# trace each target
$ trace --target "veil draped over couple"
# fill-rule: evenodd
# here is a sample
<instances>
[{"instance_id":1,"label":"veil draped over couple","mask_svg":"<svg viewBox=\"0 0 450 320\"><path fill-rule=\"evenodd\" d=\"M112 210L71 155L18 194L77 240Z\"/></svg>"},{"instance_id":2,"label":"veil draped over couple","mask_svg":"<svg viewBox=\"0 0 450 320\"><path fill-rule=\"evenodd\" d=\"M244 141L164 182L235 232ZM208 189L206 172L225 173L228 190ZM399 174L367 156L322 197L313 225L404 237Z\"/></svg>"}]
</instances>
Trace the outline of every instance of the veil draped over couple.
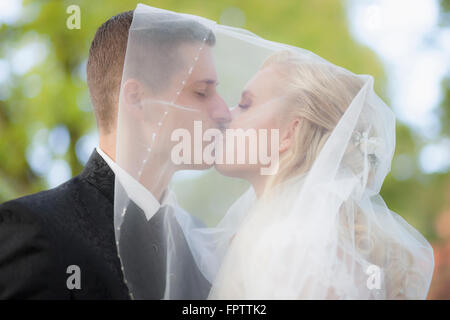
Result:
<instances>
[{"instance_id":1,"label":"veil draped over couple","mask_svg":"<svg viewBox=\"0 0 450 320\"><path fill-rule=\"evenodd\" d=\"M204 18L138 5L130 29L120 92L115 171L116 175L114 221L117 245L125 280L134 299L162 298L167 299L425 299L429 288L433 269L433 251L426 239L397 214L389 210L379 193L383 182L390 169L395 147L395 118L393 112L375 93L372 76L355 74L329 62L307 50L265 40L245 30L221 25Z\"/></svg>"}]
</instances>

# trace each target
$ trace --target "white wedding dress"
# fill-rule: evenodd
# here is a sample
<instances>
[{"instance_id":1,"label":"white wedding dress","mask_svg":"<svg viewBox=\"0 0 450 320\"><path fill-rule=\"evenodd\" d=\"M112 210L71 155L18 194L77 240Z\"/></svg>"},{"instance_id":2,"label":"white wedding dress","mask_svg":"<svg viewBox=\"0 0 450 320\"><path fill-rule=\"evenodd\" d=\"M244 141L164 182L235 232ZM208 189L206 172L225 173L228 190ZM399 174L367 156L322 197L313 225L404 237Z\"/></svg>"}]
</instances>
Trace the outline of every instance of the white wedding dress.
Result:
<instances>
[{"instance_id":1,"label":"white wedding dress","mask_svg":"<svg viewBox=\"0 0 450 320\"><path fill-rule=\"evenodd\" d=\"M428 290L431 272L429 262L431 249L427 241L405 221L395 213L384 207L381 197L376 197L371 201L380 202L380 207L374 207L376 219L370 218L351 228L332 215L326 220L300 211L294 213L298 218L292 219L292 208L295 198L305 181L305 174L278 187L278 192L268 201L260 202L256 199L252 188L231 207L227 215L240 222L234 237L228 243L228 248L213 284L209 299L424 299ZM363 242L365 237L372 237L372 247L366 247L361 243L359 249L355 245L358 241ZM410 260L408 264L397 255L409 255ZM347 214L352 210L348 208L340 213ZM369 232L370 228L378 228Z\"/></svg>"}]
</instances>

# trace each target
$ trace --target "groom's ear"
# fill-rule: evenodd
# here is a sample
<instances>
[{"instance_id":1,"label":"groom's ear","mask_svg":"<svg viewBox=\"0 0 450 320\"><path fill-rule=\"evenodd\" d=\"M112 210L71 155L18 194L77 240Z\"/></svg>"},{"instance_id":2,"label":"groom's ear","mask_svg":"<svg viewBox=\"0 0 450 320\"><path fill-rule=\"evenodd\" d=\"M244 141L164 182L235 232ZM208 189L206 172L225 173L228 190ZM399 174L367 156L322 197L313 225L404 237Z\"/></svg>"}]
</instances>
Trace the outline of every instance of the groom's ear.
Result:
<instances>
[{"instance_id":1,"label":"groom's ear","mask_svg":"<svg viewBox=\"0 0 450 320\"><path fill-rule=\"evenodd\" d=\"M295 134L298 128L300 120L299 118L294 118L288 125L284 130L281 137L280 138L280 145L279 150L280 154L285 152L290 149L295 139Z\"/></svg>"},{"instance_id":2,"label":"groom's ear","mask_svg":"<svg viewBox=\"0 0 450 320\"><path fill-rule=\"evenodd\" d=\"M144 89L142 84L137 80L133 78L126 80L122 87L123 100L125 105L129 108L128 112L135 114L140 115L142 108L142 102L144 98Z\"/></svg>"}]
</instances>

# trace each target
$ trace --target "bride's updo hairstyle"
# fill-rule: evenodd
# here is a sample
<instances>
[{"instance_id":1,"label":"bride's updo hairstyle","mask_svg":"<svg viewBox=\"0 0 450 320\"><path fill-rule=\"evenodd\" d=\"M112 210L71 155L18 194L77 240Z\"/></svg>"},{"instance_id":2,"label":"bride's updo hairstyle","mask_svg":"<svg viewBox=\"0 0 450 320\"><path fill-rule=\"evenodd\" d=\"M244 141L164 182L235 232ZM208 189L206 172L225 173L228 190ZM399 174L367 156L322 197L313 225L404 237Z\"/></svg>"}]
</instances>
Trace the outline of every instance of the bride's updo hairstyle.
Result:
<instances>
[{"instance_id":1,"label":"bride's updo hairstyle","mask_svg":"<svg viewBox=\"0 0 450 320\"><path fill-rule=\"evenodd\" d=\"M281 156L279 170L270 186L303 173L309 170L335 127L351 102L363 85L363 81L346 71L325 63L311 62L289 51L282 51L267 58L260 69L272 68L279 74L281 81L278 86L286 93L283 108L280 112L280 123L286 123L298 117L299 121L295 135L295 142L287 152ZM363 155L356 150L347 150L362 159ZM354 167L357 172L361 169ZM362 161L353 161L355 164Z\"/></svg>"},{"instance_id":2,"label":"bride's updo hairstyle","mask_svg":"<svg viewBox=\"0 0 450 320\"><path fill-rule=\"evenodd\" d=\"M327 63L312 62L289 51L283 51L273 55L266 59L261 68L272 68L277 71L280 79L279 87L285 99L280 110L280 120L281 126L297 118L299 122L296 128L294 142L289 149L280 156L280 163L278 173L271 177L265 188L266 195L276 186L290 179L309 171L324 145L348 107L364 84L363 80L346 70ZM342 212L348 212L348 206L352 206L353 217L341 217L340 241L353 244L362 258L383 269L386 299L416 299L415 293L422 285L426 286L426 281L421 278L421 272L416 272L413 254L402 245L401 240L391 238L383 235L383 230L366 220L367 215L362 212L362 208L352 201L347 201L341 206L346 208ZM342 165L351 170L357 175L363 170L364 162L364 153L359 149L357 144L351 140L343 156ZM368 186L376 170L377 158L369 158ZM390 262L388 266L386 261Z\"/></svg>"}]
</instances>

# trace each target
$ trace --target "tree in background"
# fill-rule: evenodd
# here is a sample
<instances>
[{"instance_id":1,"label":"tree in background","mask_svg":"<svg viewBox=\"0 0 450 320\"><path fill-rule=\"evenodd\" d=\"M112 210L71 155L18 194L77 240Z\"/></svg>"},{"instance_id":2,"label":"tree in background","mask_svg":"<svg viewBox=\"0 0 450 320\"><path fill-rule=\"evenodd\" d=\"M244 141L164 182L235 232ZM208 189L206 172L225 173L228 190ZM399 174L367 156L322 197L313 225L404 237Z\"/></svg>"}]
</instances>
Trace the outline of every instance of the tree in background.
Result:
<instances>
[{"instance_id":1,"label":"tree in background","mask_svg":"<svg viewBox=\"0 0 450 320\"><path fill-rule=\"evenodd\" d=\"M312 51L333 63L360 74L374 75L377 93L389 104L389 97L386 92L386 81L382 66L375 53L354 41L350 35L345 10L345 1L325 0L319 1L277 0L220 1L182 0L142 1L90 1L86 0L54 1L24 1L19 17L7 24L0 25L0 202L45 189L62 173L72 177L80 172L91 149L86 152L85 142L95 135L95 123L89 99L85 75L85 67L90 43L98 27L110 17L120 12L134 9L139 2L170 10L201 15L216 21L227 18L229 23L241 26L267 39L290 44ZM418 159L421 148L428 142L397 121L397 142L392 171L401 170L402 163L394 160L408 158L413 168L412 176L404 180L399 180L389 174L382 189L381 194L391 209L401 215L428 238L440 246L447 241L447 252L450 239L448 229L438 227L443 224L450 226L450 180L448 171L428 174L421 171ZM450 105L449 80L443 83L446 95L438 110L442 128L441 136L448 138L450 125ZM67 7L74 4L81 8L81 28L70 30L66 27ZM448 18L450 0L441 1L443 16ZM437 298L443 295L450 297L448 293L436 293ZM450 264L443 268L448 273ZM450 259L449 253L442 259Z\"/></svg>"}]
</instances>

